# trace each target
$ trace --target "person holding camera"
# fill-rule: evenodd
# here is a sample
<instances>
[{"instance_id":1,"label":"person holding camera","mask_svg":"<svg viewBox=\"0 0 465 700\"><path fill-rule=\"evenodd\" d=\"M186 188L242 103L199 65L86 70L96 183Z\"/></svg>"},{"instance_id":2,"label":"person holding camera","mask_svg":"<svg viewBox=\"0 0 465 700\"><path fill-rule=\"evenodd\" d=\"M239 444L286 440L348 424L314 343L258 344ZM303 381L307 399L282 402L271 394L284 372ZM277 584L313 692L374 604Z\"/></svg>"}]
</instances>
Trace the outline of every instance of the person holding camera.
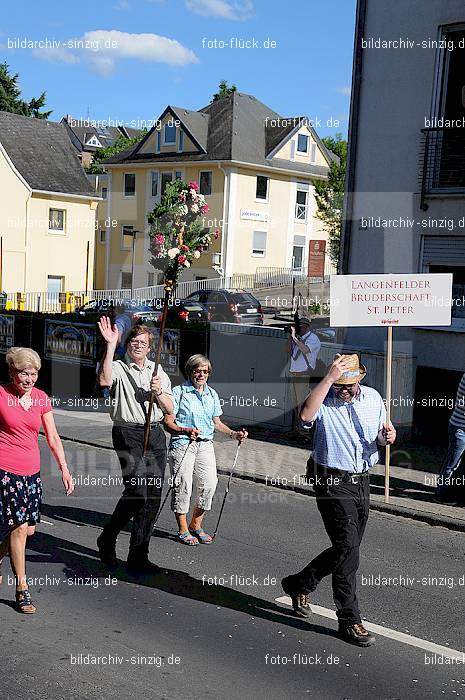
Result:
<instances>
[{"instance_id":1,"label":"person holding camera","mask_svg":"<svg viewBox=\"0 0 465 700\"><path fill-rule=\"evenodd\" d=\"M105 356L99 368L98 382L101 387L111 387L112 404L111 417L113 421L112 440L121 465L124 487L124 491L108 523L97 540L100 557L103 563L112 568L117 565L116 540L119 533L131 519L133 520L128 559L128 569L135 573L151 572L158 569L148 559L149 545L153 527L160 503L166 464L166 440L162 425L164 415L173 411L171 381L159 364L155 375L155 363L146 359L151 350L153 338L150 328L144 325L133 326L125 341L126 352L124 359L115 361L114 357L119 338L118 328L106 317L102 317L98 323L100 331L106 343ZM155 392L155 403L151 418L152 422L147 452L144 455L144 429L151 391Z\"/></svg>"},{"instance_id":2,"label":"person holding camera","mask_svg":"<svg viewBox=\"0 0 465 700\"><path fill-rule=\"evenodd\" d=\"M299 432L300 422L299 416L300 408L308 395L310 390L310 381L313 376L321 346L321 343L317 335L312 331L310 318L303 316L298 321L298 326L294 325L290 326L290 336L288 344L288 351L290 354L290 371L293 396L294 416L294 431Z\"/></svg>"},{"instance_id":3,"label":"person holding camera","mask_svg":"<svg viewBox=\"0 0 465 700\"><path fill-rule=\"evenodd\" d=\"M369 513L369 468L378 463L378 446L394 443L397 434L393 426L386 423L386 409L382 398L376 390L360 384L366 374L366 368L360 363L358 355L336 355L325 376L303 403L300 415L304 425L310 427L316 422L314 445L314 473L312 481L318 509L332 545L318 555L299 573L285 577L282 581L282 588L291 598L295 614L306 618L310 613L309 596L325 576L332 574L333 594L339 626L339 634L344 640L361 647L371 646L375 638L363 627L356 595L356 575L359 564L359 551Z\"/></svg>"}]
</instances>

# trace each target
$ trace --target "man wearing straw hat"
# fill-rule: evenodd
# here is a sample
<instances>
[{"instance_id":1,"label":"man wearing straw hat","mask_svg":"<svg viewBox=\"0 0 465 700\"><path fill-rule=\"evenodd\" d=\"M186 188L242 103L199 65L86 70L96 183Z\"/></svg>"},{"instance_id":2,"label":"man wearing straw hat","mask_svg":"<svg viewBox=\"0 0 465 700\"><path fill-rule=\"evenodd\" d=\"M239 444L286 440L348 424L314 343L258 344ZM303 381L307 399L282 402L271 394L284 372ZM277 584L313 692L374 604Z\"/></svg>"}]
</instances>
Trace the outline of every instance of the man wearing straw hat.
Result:
<instances>
[{"instance_id":1,"label":"man wearing straw hat","mask_svg":"<svg viewBox=\"0 0 465 700\"><path fill-rule=\"evenodd\" d=\"M375 638L363 627L356 595L356 575L359 564L359 550L369 513L369 469L378 462L378 445L393 444L397 433L391 424L387 425L385 405L379 393L375 389L359 384L367 373L357 354L343 355L338 354L322 380L303 403L300 416L305 426L310 427L315 423L314 452L314 473L311 479L316 495L316 503L332 545L316 557L299 573L285 577L282 581L283 590L291 597L294 611L298 616L307 617L310 613L309 597L323 577L332 574L332 585L340 636L347 641L361 647L371 646Z\"/></svg>"}]
</instances>

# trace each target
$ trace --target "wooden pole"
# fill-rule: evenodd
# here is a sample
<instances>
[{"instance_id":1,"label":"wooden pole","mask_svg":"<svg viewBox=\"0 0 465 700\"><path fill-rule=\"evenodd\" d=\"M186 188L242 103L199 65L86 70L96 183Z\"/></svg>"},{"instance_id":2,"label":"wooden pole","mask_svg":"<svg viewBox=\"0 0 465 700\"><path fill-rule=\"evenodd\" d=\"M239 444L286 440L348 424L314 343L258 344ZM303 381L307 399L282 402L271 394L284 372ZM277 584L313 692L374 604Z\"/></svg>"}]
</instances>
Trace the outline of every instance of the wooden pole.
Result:
<instances>
[{"instance_id":1,"label":"wooden pole","mask_svg":"<svg viewBox=\"0 0 465 700\"><path fill-rule=\"evenodd\" d=\"M163 308L160 324L159 335L156 353L154 371L152 377L156 376L160 359L163 342L164 332L170 296L172 292L172 281L165 281L165 292ZM155 393L152 390L149 403L144 431L144 441L143 454L145 454L147 450L149 441L151 425L151 419L154 401L155 401Z\"/></svg>"},{"instance_id":2,"label":"wooden pole","mask_svg":"<svg viewBox=\"0 0 465 700\"><path fill-rule=\"evenodd\" d=\"M387 326L387 353L386 376L386 415L387 425L389 425L391 421L391 400L392 378L392 326ZM384 502L389 504L389 491L390 469L390 445L388 444L385 449L385 481Z\"/></svg>"}]
</instances>

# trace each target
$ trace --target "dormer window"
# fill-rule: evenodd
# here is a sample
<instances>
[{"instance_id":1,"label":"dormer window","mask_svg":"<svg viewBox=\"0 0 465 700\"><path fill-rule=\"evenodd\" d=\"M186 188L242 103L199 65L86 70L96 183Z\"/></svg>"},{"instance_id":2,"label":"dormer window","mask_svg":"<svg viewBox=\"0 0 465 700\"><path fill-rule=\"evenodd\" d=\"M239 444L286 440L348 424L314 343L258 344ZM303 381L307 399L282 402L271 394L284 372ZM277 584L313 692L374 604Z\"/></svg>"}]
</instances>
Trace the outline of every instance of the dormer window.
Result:
<instances>
[{"instance_id":1,"label":"dormer window","mask_svg":"<svg viewBox=\"0 0 465 700\"><path fill-rule=\"evenodd\" d=\"M297 145L297 152L300 153L308 153L308 149L309 139L308 135L304 134L298 134Z\"/></svg>"},{"instance_id":2,"label":"dormer window","mask_svg":"<svg viewBox=\"0 0 465 700\"><path fill-rule=\"evenodd\" d=\"M174 124L166 123L164 126L164 145L176 145L176 127Z\"/></svg>"},{"instance_id":3,"label":"dormer window","mask_svg":"<svg viewBox=\"0 0 465 700\"><path fill-rule=\"evenodd\" d=\"M94 134L93 136L86 141L86 145L96 147L102 147L102 145L98 139Z\"/></svg>"}]
</instances>

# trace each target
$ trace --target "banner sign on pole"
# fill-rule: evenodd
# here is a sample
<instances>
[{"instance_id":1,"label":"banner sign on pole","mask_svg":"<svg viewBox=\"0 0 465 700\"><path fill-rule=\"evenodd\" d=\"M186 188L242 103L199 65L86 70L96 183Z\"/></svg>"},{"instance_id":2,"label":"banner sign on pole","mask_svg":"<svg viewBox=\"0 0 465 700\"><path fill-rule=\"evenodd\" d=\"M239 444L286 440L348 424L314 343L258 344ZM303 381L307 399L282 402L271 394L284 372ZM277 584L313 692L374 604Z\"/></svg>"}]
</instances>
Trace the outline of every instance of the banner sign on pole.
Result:
<instances>
[{"instance_id":1,"label":"banner sign on pole","mask_svg":"<svg viewBox=\"0 0 465 700\"><path fill-rule=\"evenodd\" d=\"M336 327L363 326L449 326L451 322L452 288L452 273L435 273L433 274L396 274L332 275L330 279L330 325Z\"/></svg>"}]
</instances>

